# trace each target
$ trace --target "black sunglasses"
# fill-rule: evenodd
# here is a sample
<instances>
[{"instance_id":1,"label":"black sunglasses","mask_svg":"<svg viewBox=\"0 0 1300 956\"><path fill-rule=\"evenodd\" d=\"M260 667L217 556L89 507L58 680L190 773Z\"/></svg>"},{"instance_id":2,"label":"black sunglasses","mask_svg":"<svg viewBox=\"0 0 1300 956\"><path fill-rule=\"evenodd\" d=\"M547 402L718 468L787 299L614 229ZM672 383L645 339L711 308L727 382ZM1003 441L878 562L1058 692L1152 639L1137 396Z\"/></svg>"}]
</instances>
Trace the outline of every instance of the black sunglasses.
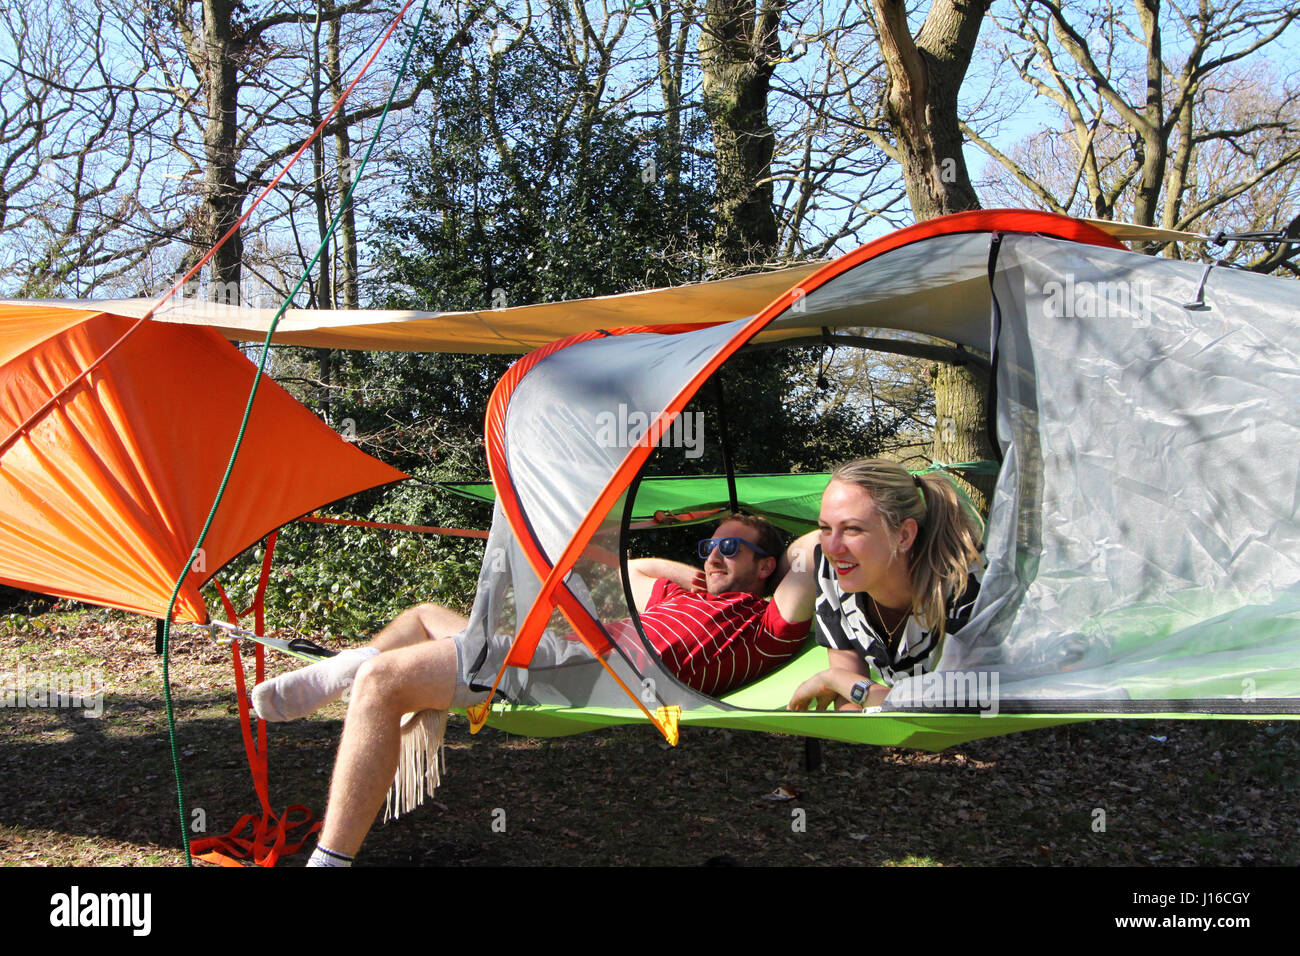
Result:
<instances>
[{"instance_id":1,"label":"black sunglasses","mask_svg":"<svg viewBox=\"0 0 1300 956\"><path fill-rule=\"evenodd\" d=\"M742 538L732 536L728 537L703 539L699 541L698 548L699 558L708 559L715 549L719 549L724 557L729 558L735 557L739 552L740 546L744 545L752 550L760 557L770 556L767 552L758 546Z\"/></svg>"}]
</instances>

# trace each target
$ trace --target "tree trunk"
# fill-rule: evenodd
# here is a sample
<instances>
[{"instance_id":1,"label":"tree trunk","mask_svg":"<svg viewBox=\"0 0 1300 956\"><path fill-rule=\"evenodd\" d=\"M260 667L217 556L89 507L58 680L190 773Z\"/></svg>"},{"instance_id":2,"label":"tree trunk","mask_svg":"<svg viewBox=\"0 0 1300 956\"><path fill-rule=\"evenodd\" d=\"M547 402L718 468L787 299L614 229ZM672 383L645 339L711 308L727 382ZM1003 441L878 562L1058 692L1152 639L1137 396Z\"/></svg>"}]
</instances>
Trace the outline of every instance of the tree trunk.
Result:
<instances>
[{"instance_id":1,"label":"tree trunk","mask_svg":"<svg viewBox=\"0 0 1300 956\"><path fill-rule=\"evenodd\" d=\"M359 309L358 257L354 208L350 200L344 206L335 238L335 244L339 254L336 275L335 308ZM341 108L337 114L339 129L335 136L339 202L343 203L355 175L351 151L350 137L345 108ZM340 18L331 18L327 58L327 69L331 94L335 103L342 97Z\"/></svg>"},{"instance_id":2,"label":"tree trunk","mask_svg":"<svg viewBox=\"0 0 1300 956\"><path fill-rule=\"evenodd\" d=\"M988 410L987 403L989 379L985 371L970 365L961 366L936 362L931 373L936 402L936 424L932 452L933 460L944 464L993 459L992 451L988 436ZM994 481L991 476L975 476L969 479L961 478L964 489L980 512L986 515Z\"/></svg>"},{"instance_id":3,"label":"tree trunk","mask_svg":"<svg viewBox=\"0 0 1300 956\"><path fill-rule=\"evenodd\" d=\"M992 0L935 0L915 40L908 31L906 7L900 0L873 0L880 44L887 71L886 118L893 134L909 200L917 220L980 208L964 159L958 112L958 93L976 43L982 20ZM971 366L937 366L933 378L936 406L936 426L932 454L934 461L946 463L994 458L987 430L987 378ZM972 501L983 514L987 512L995 479L981 476L964 483Z\"/></svg>"},{"instance_id":4,"label":"tree trunk","mask_svg":"<svg viewBox=\"0 0 1300 956\"><path fill-rule=\"evenodd\" d=\"M682 91L686 68L688 41L695 14L693 8L689 6L677 9L667 0L658 7L651 6L657 50L659 84L664 103L664 168L661 172L665 185L665 195L675 200L679 197L683 164L682 149ZM674 13L680 18L674 23Z\"/></svg>"},{"instance_id":5,"label":"tree trunk","mask_svg":"<svg viewBox=\"0 0 1300 956\"><path fill-rule=\"evenodd\" d=\"M207 109L207 123L204 133L205 160L204 191L205 224L209 234L205 241L210 245L220 239L239 220L246 189L239 183L236 168L238 153L236 139L238 86L236 68L238 58L232 31L235 0L203 0L202 47L193 44L193 35L186 36L191 61L201 65L201 74ZM240 301L242 242L237 230L211 259L208 298L235 304ZM186 0L178 0L179 15L185 17Z\"/></svg>"},{"instance_id":6,"label":"tree trunk","mask_svg":"<svg viewBox=\"0 0 1300 956\"><path fill-rule=\"evenodd\" d=\"M887 73L886 117L895 139L911 206L918 221L980 207L963 156L958 113L958 95L978 37L980 25L991 0L935 0L915 41L908 31L905 5L899 0L874 0L879 39Z\"/></svg>"},{"instance_id":7,"label":"tree trunk","mask_svg":"<svg viewBox=\"0 0 1300 956\"><path fill-rule=\"evenodd\" d=\"M760 12L754 0L707 0L700 40L704 108L712 130L716 158L717 192L715 235L717 263L732 271L770 259L777 247L778 227L773 207L773 188L769 173L776 138L767 118L767 97L775 62L781 54L777 29L785 0L768 0Z\"/></svg>"},{"instance_id":8,"label":"tree trunk","mask_svg":"<svg viewBox=\"0 0 1300 956\"><path fill-rule=\"evenodd\" d=\"M320 238L321 248L317 261L318 276L312 297L311 306L321 309L335 309L334 290L331 278L332 251L330 243L326 238L331 217L325 184L326 178L323 137L317 137L312 141L313 183L313 201L315 208L317 224L317 234ZM321 19L319 15L330 7L327 1L318 10L318 15L312 34L312 95L310 107L310 123L314 129L320 124L322 115L321 102L323 91L320 79L322 62L320 46Z\"/></svg>"},{"instance_id":9,"label":"tree trunk","mask_svg":"<svg viewBox=\"0 0 1300 956\"><path fill-rule=\"evenodd\" d=\"M1164 184L1168 153L1168 134L1165 128L1162 49L1159 16L1160 0L1141 0L1136 5L1147 48L1146 64L1147 68L1146 103L1142 110L1145 126L1140 129L1142 170L1135 197L1133 222L1142 225L1154 225Z\"/></svg>"}]
</instances>

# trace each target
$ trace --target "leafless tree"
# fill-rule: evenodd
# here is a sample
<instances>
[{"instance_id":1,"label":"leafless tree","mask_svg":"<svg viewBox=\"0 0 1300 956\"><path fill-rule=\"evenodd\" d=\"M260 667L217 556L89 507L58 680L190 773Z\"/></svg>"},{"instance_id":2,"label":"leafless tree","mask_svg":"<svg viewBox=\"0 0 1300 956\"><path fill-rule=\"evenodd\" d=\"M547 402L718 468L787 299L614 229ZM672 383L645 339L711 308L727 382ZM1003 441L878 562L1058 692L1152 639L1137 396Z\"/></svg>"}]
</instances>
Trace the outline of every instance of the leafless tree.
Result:
<instances>
[{"instance_id":1,"label":"leafless tree","mask_svg":"<svg viewBox=\"0 0 1300 956\"><path fill-rule=\"evenodd\" d=\"M143 70L111 48L115 27L103 9L64 1L47 5L15 5L0 10L0 152L0 282L8 294L26 297L83 296L130 287L135 270L166 238L179 219L177 209L153 202L157 159L145 133L158 119L157 108L133 92Z\"/></svg>"},{"instance_id":2,"label":"leafless tree","mask_svg":"<svg viewBox=\"0 0 1300 956\"><path fill-rule=\"evenodd\" d=\"M861 0L864 15L872 23L884 62L883 119L889 133L871 132L879 147L899 164L912 211L917 221L980 207L965 163L959 112L959 97L990 0L932 0L915 36L903 0L872 0L870 8ZM994 453L988 438L986 397L988 392L986 376L974 367L936 363L932 369L936 417L941 426L934 431L933 459L946 462L991 459ZM978 477L969 482L967 490L976 507L986 510L992 490L992 482Z\"/></svg>"},{"instance_id":3,"label":"leafless tree","mask_svg":"<svg viewBox=\"0 0 1300 956\"><path fill-rule=\"evenodd\" d=\"M965 131L1001 167L988 188L1005 201L1031 201L1057 211L1192 231L1285 232L1300 240L1300 114L1295 77L1280 77L1266 57L1284 36L1300 36L1300 12L1293 3L1262 0L1192 3L1187 0L1139 0L1132 6L1080 4L1064 0L1018 0L1001 20L1003 56L1040 100L1054 105L1062 119L1044 131L1002 151L972 128ZM1300 243L1286 248L1234 248L1254 270L1270 271L1283 266L1295 272ZM1170 255L1197 254L1171 245L1163 248Z\"/></svg>"},{"instance_id":4,"label":"leafless tree","mask_svg":"<svg viewBox=\"0 0 1300 956\"><path fill-rule=\"evenodd\" d=\"M783 62L773 77L773 126L778 133L773 162L777 213L782 225L782 259L819 258L861 242L865 231L903 224L912 217L903 207L906 196L896 164L883 147L888 141L888 129L882 110L886 72L870 20L853 0L837 3L793 4L787 11Z\"/></svg>"},{"instance_id":5,"label":"leafless tree","mask_svg":"<svg viewBox=\"0 0 1300 956\"><path fill-rule=\"evenodd\" d=\"M395 0L354 0L307 9L292 8L276 0L245 4L234 0L171 0L170 4L151 5L139 0L114 0L132 27L133 40L149 59L152 94L170 101L169 146L189 166L183 177L199 190L188 263L232 229L252 195L268 183L328 111L401 5ZM355 137L368 136L384 106L402 43L389 43L385 59L326 126L319 151L282 181L283 190L221 248L210 264L210 288L214 296L237 296L245 269L280 296L310 258L356 170L352 149ZM358 268L356 210L351 210L312 284L309 298L316 304L357 303ZM390 118L411 107L428 84L428 78L409 78L391 104ZM245 237L255 235L257 247L273 258L256 262L246 254ZM482 11L479 3L463 11L468 24ZM402 124L390 125L389 142Z\"/></svg>"},{"instance_id":6,"label":"leafless tree","mask_svg":"<svg viewBox=\"0 0 1300 956\"><path fill-rule=\"evenodd\" d=\"M882 147L900 164L913 212L918 220L980 207L966 168L958 110L959 95L990 0L933 0L915 38L912 34L903 0L873 0L871 16L886 66L885 117L892 134L892 142L880 141Z\"/></svg>"}]
</instances>

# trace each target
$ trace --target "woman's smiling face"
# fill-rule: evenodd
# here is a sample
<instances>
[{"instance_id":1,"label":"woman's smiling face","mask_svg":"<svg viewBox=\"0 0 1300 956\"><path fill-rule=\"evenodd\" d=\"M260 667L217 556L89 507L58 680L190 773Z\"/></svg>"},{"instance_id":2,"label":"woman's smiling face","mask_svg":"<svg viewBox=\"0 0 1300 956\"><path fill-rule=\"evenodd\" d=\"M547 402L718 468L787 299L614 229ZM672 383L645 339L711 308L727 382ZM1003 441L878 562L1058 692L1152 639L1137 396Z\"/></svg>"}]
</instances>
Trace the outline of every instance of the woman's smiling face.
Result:
<instances>
[{"instance_id":1,"label":"woman's smiling face","mask_svg":"<svg viewBox=\"0 0 1300 956\"><path fill-rule=\"evenodd\" d=\"M823 495L820 513L820 544L838 578L841 589L846 592L872 591L882 599L898 581L900 570L905 582L908 568L906 553L916 535L916 522L907 518L899 530L890 529L873 498L863 487L851 482L831 481Z\"/></svg>"}]
</instances>

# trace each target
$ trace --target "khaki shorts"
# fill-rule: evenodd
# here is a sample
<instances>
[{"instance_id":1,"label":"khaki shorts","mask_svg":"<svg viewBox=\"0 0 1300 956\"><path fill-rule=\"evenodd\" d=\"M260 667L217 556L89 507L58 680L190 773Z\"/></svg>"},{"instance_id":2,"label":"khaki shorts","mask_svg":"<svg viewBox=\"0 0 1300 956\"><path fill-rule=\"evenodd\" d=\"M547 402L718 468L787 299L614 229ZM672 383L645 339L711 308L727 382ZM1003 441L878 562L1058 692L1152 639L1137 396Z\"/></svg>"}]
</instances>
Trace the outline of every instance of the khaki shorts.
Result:
<instances>
[{"instance_id":1,"label":"khaki shorts","mask_svg":"<svg viewBox=\"0 0 1300 956\"><path fill-rule=\"evenodd\" d=\"M457 660L456 681L451 704L452 709L462 709L479 704L488 699L489 693L487 689L480 691L471 689L467 668L470 662L466 661L465 645L468 632L462 632L451 637L456 646ZM481 681L485 679L484 674L477 678ZM486 675L486 679L490 680L494 675Z\"/></svg>"},{"instance_id":2,"label":"khaki shorts","mask_svg":"<svg viewBox=\"0 0 1300 956\"><path fill-rule=\"evenodd\" d=\"M481 639L471 640L466 630L449 638L455 642L457 657L456 683L451 704L452 709L460 709L479 704L488 699L490 687L501 661L507 655L513 639L511 634L497 633L491 638L485 664L472 676L469 671L477 662L483 646ZM537 669L561 667L577 662L586 663L595 659L580 641L566 639L548 629L543 633L533 657L532 668ZM508 668L500 687L508 696L516 693L521 685L521 672ZM475 685L471 688L471 676Z\"/></svg>"}]
</instances>

